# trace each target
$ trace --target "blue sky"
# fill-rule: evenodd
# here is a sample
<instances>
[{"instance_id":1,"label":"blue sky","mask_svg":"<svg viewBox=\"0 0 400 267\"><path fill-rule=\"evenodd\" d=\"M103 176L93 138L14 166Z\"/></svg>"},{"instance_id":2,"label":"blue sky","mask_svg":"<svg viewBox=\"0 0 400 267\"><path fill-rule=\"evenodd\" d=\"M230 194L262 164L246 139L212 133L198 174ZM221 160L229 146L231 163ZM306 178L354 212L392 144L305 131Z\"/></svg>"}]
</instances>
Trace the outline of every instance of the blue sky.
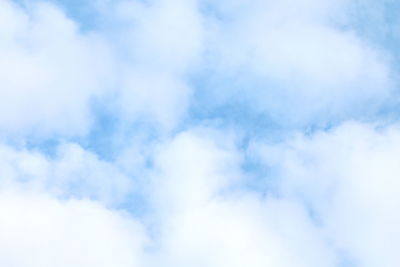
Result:
<instances>
[{"instance_id":1,"label":"blue sky","mask_svg":"<svg viewBox=\"0 0 400 267\"><path fill-rule=\"evenodd\" d=\"M74 1L0 0L0 265L20 267L106 267L110 266L127 267L243 267L391 267L400 265L399 246L400 127L398 121L399 110L398 47L400 37L398 13L400 6L396 1L346 0L251 0L116 0Z\"/></svg>"}]
</instances>

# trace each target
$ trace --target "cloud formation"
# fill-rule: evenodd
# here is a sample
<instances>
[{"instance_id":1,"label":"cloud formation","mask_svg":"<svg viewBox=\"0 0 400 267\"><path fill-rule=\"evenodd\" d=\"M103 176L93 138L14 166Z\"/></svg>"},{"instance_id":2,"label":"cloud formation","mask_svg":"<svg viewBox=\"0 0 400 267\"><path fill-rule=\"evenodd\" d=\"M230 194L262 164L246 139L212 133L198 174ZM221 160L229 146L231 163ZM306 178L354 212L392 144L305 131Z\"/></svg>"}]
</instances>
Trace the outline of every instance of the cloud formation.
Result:
<instances>
[{"instance_id":1,"label":"cloud formation","mask_svg":"<svg viewBox=\"0 0 400 267\"><path fill-rule=\"evenodd\" d=\"M109 82L107 78L111 64L107 49L98 36L80 34L76 23L65 16L61 10L47 3L33 3L26 12L11 1L0 1L2 22L1 31L1 64L0 79L2 86L0 98L2 110L0 120L0 125L3 134L18 135L35 134L48 136L54 134L64 135L68 136L87 133L91 124L90 109L90 99L102 93ZM67 113L68 119L61 120Z\"/></svg>"},{"instance_id":2,"label":"cloud formation","mask_svg":"<svg viewBox=\"0 0 400 267\"><path fill-rule=\"evenodd\" d=\"M355 266L393 266L400 260L396 249L400 235L400 231L397 226L400 219L396 211L400 203L400 199L397 193L399 169L398 155L400 140L400 132L398 126L387 127L380 129L370 125L355 123L349 123L327 133L319 133L312 137L300 137L286 144L273 147L274 154L266 152L268 148L261 153L266 153L264 158L270 165L278 165L282 194L288 197L293 197L306 204L311 211L334 245L352 256Z\"/></svg>"},{"instance_id":3,"label":"cloud formation","mask_svg":"<svg viewBox=\"0 0 400 267\"><path fill-rule=\"evenodd\" d=\"M390 12L399 8L394 1L345 0L325 1L310 0L282 1L135 0L97 1L82 1L79 6L63 0L18 1L0 0L0 265L20 267L53 266L119 266L123 267L194 266L224 267L241 266L264 267L391 267L400 265L397 249L400 238L398 208L400 130L397 120L397 33L392 29L397 21Z\"/></svg>"}]
</instances>

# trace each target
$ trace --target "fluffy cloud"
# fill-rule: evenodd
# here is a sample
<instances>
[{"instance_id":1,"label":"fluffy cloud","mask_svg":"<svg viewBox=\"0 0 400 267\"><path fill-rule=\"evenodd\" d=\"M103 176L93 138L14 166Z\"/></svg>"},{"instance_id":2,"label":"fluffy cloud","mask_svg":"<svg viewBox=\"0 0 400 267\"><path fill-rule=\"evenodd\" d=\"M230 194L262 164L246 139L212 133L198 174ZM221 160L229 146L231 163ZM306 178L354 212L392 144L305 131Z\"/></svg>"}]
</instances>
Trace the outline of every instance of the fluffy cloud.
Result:
<instances>
[{"instance_id":1,"label":"fluffy cloud","mask_svg":"<svg viewBox=\"0 0 400 267\"><path fill-rule=\"evenodd\" d=\"M110 266L115 264L128 267L143 266L142 260L143 250L147 241L144 226L127 212L115 209L128 201L128 194L132 192L132 183L115 165L101 160L95 155L74 144L59 145L54 159L40 152L25 149L19 150L3 144L0 149L0 219L0 251L0 265L21 267L28 266Z\"/></svg>"},{"instance_id":2,"label":"fluffy cloud","mask_svg":"<svg viewBox=\"0 0 400 267\"><path fill-rule=\"evenodd\" d=\"M1 28L2 35L0 75L1 88L0 95L2 110L0 117L0 126L4 136L33 134L40 136L60 135L69 137L84 136L92 129L95 117L93 103L101 106L108 105L114 108L113 113L117 114L128 124L145 117L145 120L167 128L174 127L185 113L191 90L183 75L188 67L198 61L202 47L201 20L194 3L184 2L178 3L160 2L150 6L129 2L118 2L107 7L107 16L114 21L98 31L91 30L83 31L80 25L66 16L59 8L49 3L37 2L21 6L9 1L2 0L1 5L3 21Z\"/></svg>"},{"instance_id":3,"label":"fluffy cloud","mask_svg":"<svg viewBox=\"0 0 400 267\"><path fill-rule=\"evenodd\" d=\"M255 112L266 113L276 121L284 125L303 125L324 123L352 118L359 118L376 113L393 90L393 83L391 76L390 61L385 51L372 46L367 40L358 35L356 29L347 23L351 2L347 1L279 1L257 1L251 2L233 1L240 7L226 8L233 5L225 2L219 7L210 31L210 43L215 45L209 49L212 78L216 80L206 84L210 87L206 94L213 96L207 100L215 103L215 96L219 97L219 105L233 100L242 102ZM221 94L215 85L227 89Z\"/></svg>"},{"instance_id":4,"label":"fluffy cloud","mask_svg":"<svg viewBox=\"0 0 400 267\"><path fill-rule=\"evenodd\" d=\"M118 40L117 45L124 53L122 62L121 81L118 104L120 105L122 112L128 120L136 119L144 117L154 121L162 127L169 129L179 124L186 113L192 91L185 75L196 63L200 61L203 47L203 31L202 18L197 8L196 1L158 1L151 3L141 3L129 1L121 1L114 4L104 11L112 10L112 16L116 21L113 25L121 29L109 34L113 41Z\"/></svg>"},{"instance_id":5,"label":"fluffy cloud","mask_svg":"<svg viewBox=\"0 0 400 267\"><path fill-rule=\"evenodd\" d=\"M154 212L152 216L156 223L159 235L155 242L156 251L147 255L150 266L188 266L242 266L248 264L252 266L335 266L336 255L320 230L315 226L302 205L289 199L263 198L257 193L243 191L239 185L244 178L240 168L240 154L235 148L233 140L217 132L203 129L182 133L166 144L159 148L155 163L155 171L151 193Z\"/></svg>"},{"instance_id":6,"label":"fluffy cloud","mask_svg":"<svg viewBox=\"0 0 400 267\"><path fill-rule=\"evenodd\" d=\"M132 182L117 165L101 160L94 154L81 148L81 147L75 144L64 144L57 148L56 154L53 158L37 151L23 150L18 150L3 144L0 148L0 164L1 168L0 173L1 178L0 183L3 187L8 187L25 188L37 190L46 190L50 192L55 196L63 198L68 197L87 198L101 201L110 205L117 205L126 201L128 196L134 189Z\"/></svg>"},{"instance_id":7,"label":"fluffy cloud","mask_svg":"<svg viewBox=\"0 0 400 267\"><path fill-rule=\"evenodd\" d=\"M0 198L0 214L1 218L0 227L0 248L2 252L0 256L0 263L5 266L31 267L48 266L111 266L116 265L124 267L140 266L140 247L144 241L144 236L140 225L128 216L121 213L109 211L97 203L89 201L79 201L73 200L61 201L42 194L31 193L24 191L10 191L1 189Z\"/></svg>"},{"instance_id":8,"label":"fluffy cloud","mask_svg":"<svg viewBox=\"0 0 400 267\"><path fill-rule=\"evenodd\" d=\"M59 10L53 6L43 3L33 4L29 11L25 11L12 2L1 0L0 5L2 21L0 30L1 36L0 91L0 126L3 134L12 134L23 135L30 133L41 135L61 134L67 136L86 133L91 125L90 106L91 98L100 94L110 81L108 75L112 63L109 57L109 52L103 43L100 37L93 34L83 35L79 33L78 25L69 19Z\"/></svg>"},{"instance_id":9,"label":"fluffy cloud","mask_svg":"<svg viewBox=\"0 0 400 267\"><path fill-rule=\"evenodd\" d=\"M398 178L400 170L398 156L400 141L400 130L396 127L389 127L379 128L369 125L354 123L349 123L327 133L318 133L311 137L300 137L282 145L261 148L265 162L278 169L279 173L281 193L286 197L296 198L310 209L316 221L323 226L324 231L335 247L347 254L356 266L394 266L400 262L396 249L400 236L400 232L397 226L400 220L396 209L400 204L400 199L396 191L400 182Z\"/></svg>"},{"instance_id":10,"label":"fluffy cloud","mask_svg":"<svg viewBox=\"0 0 400 267\"><path fill-rule=\"evenodd\" d=\"M137 121L146 121L168 130L177 127L191 109L190 104L199 101L200 112L223 108L228 102L238 102L253 113L266 114L276 123L287 125L325 124L377 114L393 93L394 84L389 54L361 36L357 27L350 24L350 11L355 5L350 1L298 1L292 4L255 1L250 3L239 1L215 3L190 1L157 1L150 3L127 1L104 2L100 5L93 4L86 7L96 10L96 18L100 21L96 27L83 31L77 23L68 18L56 6L41 3L25 6L26 10L8 1L2 1L4 17L8 20L2 27L4 41L2 51L2 104L4 111L0 121L5 133L13 134L27 132L73 136L86 134L94 123L93 102L111 106L120 123L131 124ZM64 114L69 114L69 120L61 120ZM200 100L192 96L204 95Z\"/></svg>"},{"instance_id":11,"label":"fluffy cloud","mask_svg":"<svg viewBox=\"0 0 400 267\"><path fill-rule=\"evenodd\" d=\"M166 266L241 266L246 263L255 266L345 266L349 264L370 267L395 265L399 260L395 249L399 238L397 227L399 219L395 212L400 200L396 194L398 163L395 156L400 142L400 131L396 128L376 128L372 126L352 123L326 133L322 132L309 137L300 136L278 145L257 145L256 150L265 165L272 169L279 186L265 197L257 191L249 191L242 186L248 175L239 169L243 159L233 138L214 130L198 129L180 134L154 149L154 169L150 171L151 182L147 186L150 213L143 218L150 228L146 235L135 220L106 209L98 203L86 200L74 200L81 191L68 185L68 180L56 182L60 177L74 181L75 177L82 177L81 186L86 197L103 192L96 185L107 187L107 182L101 178L104 172L117 179L118 172L95 158L75 145L62 146L57 160L49 161L38 153L7 151L3 147L2 170L3 190L1 194L1 212L8 220L3 220L1 229L5 231L2 247L13 252L0 261L24 267L26 263L13 255L21 253L31 262L43 265L59 263L90 264L117 262L125 258L118 253L126 253L127 261L121 261L121 266L157 266L161 263ZM56 175L46 182L65 194L62 201L44 192L52 187L37 187L41 178L49 176L44 170L55 170ZM72 254L71 259L46 257L47 253L57 255L67 248ZM69 246L76 246L87 251L84 258L75 253ZM115 238L112 247L101 245L103 239ZM34 254L27 253L35 243L39 252ZM63 235L65 229L71 229L72 235ZM108 198L98 198L104 203ZM28 235L19 236L24 230ZM122 187L117 193L123 195ZM6 184L5 177L11 177ZM32 225L23 222L30 220Z\"/></svg>"},{"instance_id":12,"label":"fluffy cloud","mask_svg":"<svg viewBox=\"0 0 400 267\"><path fill-rule=\"evenodd\" d=\"M400 217L395 214L400 202L396 192L400 170L397 152L400 148L400 130L395 122L387 123L398 111L392 106L396 100L395 53L381 35L373 37L360 24L361 19L370 18L384 28L388 9L394 3L385 1L371 14L371 1L336 0L260 1L229 0L83 1L80 9L66 1L0 1L0 265L20 267L31 266L119 266L123 267L194 266L223 267L227 266L328 267L358 266L362 267L399 266L400 260L397 253Z\"/></svg>"}]
</instances>

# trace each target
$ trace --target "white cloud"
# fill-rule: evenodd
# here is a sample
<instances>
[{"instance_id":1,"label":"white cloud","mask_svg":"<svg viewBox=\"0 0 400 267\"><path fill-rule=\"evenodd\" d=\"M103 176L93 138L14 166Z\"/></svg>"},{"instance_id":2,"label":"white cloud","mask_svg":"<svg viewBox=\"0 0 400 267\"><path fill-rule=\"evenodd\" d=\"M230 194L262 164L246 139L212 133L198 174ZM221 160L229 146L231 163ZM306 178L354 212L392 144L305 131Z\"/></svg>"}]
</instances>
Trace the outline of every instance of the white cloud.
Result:
<instances>
[{"instance_id":1,"label":"white cloud","mask_svg":"<svg viewBox=\"0 0 400 267\"><path fill-rule=\"evenodd\" d=\"M75 266L79 267L98 266L112 266L131 267L140 266L140 248L145 239L140 225L125 214L109 211L96 202L71 200L65 201L60 201L43 194L37 194L24 191L10 191L2 189L0 196L0 262L1 266L30 267Z\"/></svg>"},{"instance_id":2,"label":"white cloud","mask_svg":"<svg viewBox=\"0 0 400 267\"><path fill-rule=\"evenodd\" d=\"M300 1L266 2L257 1L250 3L242 3L237 11L222 7L220 12L223 19L212 24L209 43L214 44L210 51L215 71L222 77L230 74L238 85L234 91L230 85L225 92L225 102L238 95L247 103L252 102L251 108L258 112L264 112L285 124L298 124L305 125L309 123L332 121L364 116L375 112L393 90L389 60L385 52L374 47L355 33L351 27L344 28L351 2L331 1ZM210 91L211 96L219 93Z\"/></svg>"},{"instance_id":3,"label":"white cloud","mask_svg":"<svg viewBox=\"0 0 400 267\"><path fill-rule=\"evenodd\" d=\"M345 31L343 26L348 22L348 10L353 6L351 1L302 1L288 2L256 1L249 3L242 1L208 3L210 11L203 11L205 2L187 1L170 1L138 2L127 1L105 2L97 7L97 15L102 17L98 27L86 33L79 32L78 24L67 18L56 6L42 3L27 6L27 11L3 0L2 4L7 22L3 25L2 63L0 69L2 111L0 117L0 127L10 134L27 131L41 134L84 135L89 130L93 118L90 109L91 99L100 97L102 103L110 102L118 116L128 125L135 121L146 120L168 130L178 126L186 114L193 96L193 89L188 82L188 72L205 68L219 76L231 78L222 82L222 88L197 88L209 96L206 101L215 102L215 95L222 95L223 102L237 97L250 104L253 111L264 113L285 124L304 124L358 118L375 113L391 94L393 89L389 60L383 51L376 49L349 27ZM212 66L203 65L209 59ZM61 119L68 113L69 120Z\"/></svg>"},{"instance_id":4,"label":"white cloud","mask_svg":"<svg viewBox=\"0 0 400 267\"><path fill-rule=\"evenodd\" d=\"M235 267L244 266L308 267L329 267L353 264L362 267L399 266L400 259L396 250L400 237L398 207L400 128L348 123L327 132L317 132L308 137L301 133L277 144L266 144L238 137L238 131L217 130L192 126L202 118L188 118L196 96L206 94L198 105L223 120L225 115L235 119L239 112L262 113L283 125L314 126L318 122L333 124L350 118L366 117L376 112L382 103L392 96L394 83L389 58L384 52L374 47L349 26L348 9L354 5L352 1L293 0L275 1L220 0L219 2L192 0L122 1L95 1L98 25L83 31L80 24L67 17L62 9L44 1L26 2L18 6L14 1L0 0L0 137L21 145L19 149L5 142L0 145L0 266L99 266L138 267L179 266ZM249 176L263 173L264 169L271 180L266 196L247 187ZM244 110L221 116L214 105L216 95L222 95L223 101L245 102ZM104 141L106 148L95 147L94 151L114 150L105 160L79 143L100 146L96 137ZM263 167L246 173L245 153ZM96 108L107 106L105 117L115 127L107 130L108 122L103 125L103 110L96 115L91 102L96 100ZM54 155L42 152L40 145L54 139ZM141 213L136 219L121 210ZM265 129L261 129L268 141L273 139ZM99 130L90 135L95 120ZM206 80L196 84L197 73ZM255 146L246 152L247 141ZM34 149L21 144L33 143Z\"/></svg>"},{"instance_id":5,"label":"white cloud","mask_svg":"<svg viewBox=\"0 0 400 267\"><path fill-rule=\"evenodd\" d=\"M129 267L144 266L142 257L147 240L144 226L128 213L114 209L119 204L127 202L127 194L133 191L132 182L113 164L101 160L95 155L74 144L59 145L54 159L41 153L24 149L20 151L5 145L0 146L0 265L20 267L81 266L111 266L115 265Z\"/></svg>"},{"instance_id":6,"label":"white cloud","mask_svg":"<svg viewBox=\"0 0 400 267\"><path fill-rule=\"evenodd\" d=\"M281 188L283 195L293 197L305 202L313 211L317 219L322 225L335 247L344 251L358 264L365 267L386 266L395 266L399 264L400 259L396 249L400 239L400 232L398 228L400 217L396 210L400 203L400 198L397 193L400 182L398 178L400 173L398 154L400 143L400 130L396 127L375 128L374 126L355 123L348 123L328 133L318 133L311 137L300 137L281 145L264 147L262 150L267 163L279 169L281 182Z\"/></svg>"},{"instance_id":7,"label":"white cloud","mask_svg":"<svg viewBox=\"0 0 400 267\"><path fill-rule=\"evenodd\" d=\"M109 82L110 69L112 65L109 53L101 38L93 34L84 35L79 33L78 26L55 7L44 3L33 4L28 11L24 11L12 2L1 0L2 18L7 18L1 26L2 36L0 55L1 59L0 68L0 127L3 134L25 135L31 133L48 136L54 134L58 134L67 136L86 133L91 124L90 109L90 99L102 93Z\"/></svg>"},{"instance_id":8,"label":"white cloud","mask_svg":"<svg viewBox=\"0 0 400 267\"><path fill-rule=\"evenodd\" d=\"M126 69L122 78L121 87L118 100L122 116L129 121L140 120L156 122L160 126L166 129L170 129L177 125L183 119L188 107L188 102L191 95L191 88L178 76L162 72L144 71L140 69Z\"/></svg>"},{"instance_id":9,"label":"white cloud","mask_svg":"<svg viewBox=\"0 0 400 267\"><path fill-rule=\"evenodd\" d=\"M166 130L176 127L186 114L192 91L187 81L185 74L198 63L202 61L201 57L205 44L203 19L197 7L196 1L182 1L162 1L146 2L118 1L99 8L102 15L111 17L114 21L112 25L112 31L105 34L122 57L119 61L119 87L117 91L117 102L121 111L121 115L126 121L141 120L145 119L155 122Z\"/></svg>"},{"instance_id":10,"label":"white cloud","mask_svg":"<svg viewBox=\"0 0 400 267\"><path fill-rule=\"evenodd\" d=\"M136 189L133 184L131 179L126 176L118 167L112 163L101 160L94 154L81 148L81 147L75 144L65 144L58 147L55 158L51 158L41 153L27 150L17 150L5 145L0 146L0 183L3 187L26 188L36 190L49 192L54 196L66 198L74 197L78 198L98 200L112 206L117 205L126 201L129 194Z\"/></svg>"},{"instance_id":11,"label":"white cloud","mask_svg":"<svg viewBox=\"0 0 400 267\"><path fill-rule=\"evenodd\" d=\"M85 136L91 128L94 116L91 105L95 99L100 103L112 106L126 124L145 119L163 128L170 129L176 126L186 113L191 91L184 76L188 69L200 61L203 47L202 26L202 19L195 2L182 1L176 2L160 1L150 4L122 1L109 4L98 10L107 20L108 24L102 28L90 31L82 32L78 24L69 18L57 7L49 3L37 2L25 4L23 8L10 1L1 0L1 4L5 22L1 27L2 34L0 74L1 87L0 92L0 128L5 136L34 134L40 137L58 135L70 137Z\"/></svg>"},{"instance_id":12,"label":"white cloud","mask_svg":"<svg viewBox=\"0 0 400 267\"><path fill-rule=\"evenodd\" d=\"M120 1L111 6L112 15L115 19L122 27L117 33L123 34L125 37L118 40L126 47L128 55L132 56L133 63L138 63L143 67L150 67L154 71L160 70L175 73L181 73L187 71L187 67L199 60L203 46L203 19L198 9L197 2L192 0L187 1L179 0L173 1L162 0L147 3L140 3L129 1Z\"/></svg>"},{"instance_id":13,"label":"white cloud","mask_svg":"<svg viewBox=\"0 0 400 267\"><path fill-rule=\"evenodd\" d=\"M225 134L203 130L182 133L160 150L156 163L153 191L153 199L156 208L153 216L157 217L160 229L160 236L156 241L157 252L149 255L151 266L216 266L283 266L335 266L335 252L329 246L324 237L308 217L304 207L289 200L280 200L272 198L262 199L258 195L231 186L237 185L243 177L239 169L240 158L232 143L232 139Z\"/></svg>"}]
</instances>

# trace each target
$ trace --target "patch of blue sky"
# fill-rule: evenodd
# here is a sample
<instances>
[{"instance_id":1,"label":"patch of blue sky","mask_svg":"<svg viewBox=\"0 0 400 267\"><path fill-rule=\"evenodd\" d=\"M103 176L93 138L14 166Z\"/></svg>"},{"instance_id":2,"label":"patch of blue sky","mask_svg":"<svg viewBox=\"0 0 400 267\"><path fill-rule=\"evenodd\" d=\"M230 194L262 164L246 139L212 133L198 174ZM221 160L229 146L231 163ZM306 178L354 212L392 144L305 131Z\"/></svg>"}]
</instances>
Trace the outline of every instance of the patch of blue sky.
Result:
<instances>
[{"instance_id":1,"label":"patch of blue sky","mask_svg":"<svg viewBox=\"0 0 400 267\"><path fill-rule=\"evenodd\" d=\"M324 110L318 115L309 110L305 103L295 96L291 96L284 92L293 90L287 90L287 84L269 78L256 75L247 70L238 70L227 73L210 69L192 75L191 81L194 91L190 108L189 122L198 122L210 120L224 127L231 127L252 138L266 138L270 141L278 142L284 139L287 135L300 130L310 134L319 130L329 129L338 124L345 119L356 118L357 114L335 115L331 116Z\"/></svg>"},{"instance_id":2,"label":"patch of blue sky","mask_svg":"<svg viewBox=\"0 0 400 267\"><path fill-rule=\"evenodd\" d=\"M115 138L119 131L121 123L121 119L119 118L117 113L113 110L113 106L112 102L98 101L92 101L92 112L94 120L93 120L89 135L78 142L83 145L84 148L96 153L98 156L104 160L112 160L115 155Z\"/></svg>"},{"instance_id":3,"label":"patch of blue sky","mask_svg":"<svg viewBox=\"0 0 400 267\"><path fill-rule=\"evenodd\" d=\"M391 53L398 53L397 49L394 49L396 42L398 42L400 37L400 33L397 28L398 22L399 21L398 14L400 10L400 2L392 0L378 1L380 2L367 0L368 1L355 1L349 12L349 18L346 28L354 30L360 35L381 46L389 49Z\"/></svg>"},{"instance_id":4,"label":"patch of blue sky","mask_svg":"<svg viewBox=\"0 0 400 267\"><path fill-rule=\"evenodd\" d=\"M65 12L66 16L78 23L80 30L84 32L95 28L101 18L100 18L98 13L93 7L93 3L96 1L88 1L70 0L66 1L58 0L51 0L41 1L33 0L35 1L25 0L13 0L23 8L29 10L29 7L36 2L44 2L50 3L60 8Z\"/></svg>"}]
</instances>

